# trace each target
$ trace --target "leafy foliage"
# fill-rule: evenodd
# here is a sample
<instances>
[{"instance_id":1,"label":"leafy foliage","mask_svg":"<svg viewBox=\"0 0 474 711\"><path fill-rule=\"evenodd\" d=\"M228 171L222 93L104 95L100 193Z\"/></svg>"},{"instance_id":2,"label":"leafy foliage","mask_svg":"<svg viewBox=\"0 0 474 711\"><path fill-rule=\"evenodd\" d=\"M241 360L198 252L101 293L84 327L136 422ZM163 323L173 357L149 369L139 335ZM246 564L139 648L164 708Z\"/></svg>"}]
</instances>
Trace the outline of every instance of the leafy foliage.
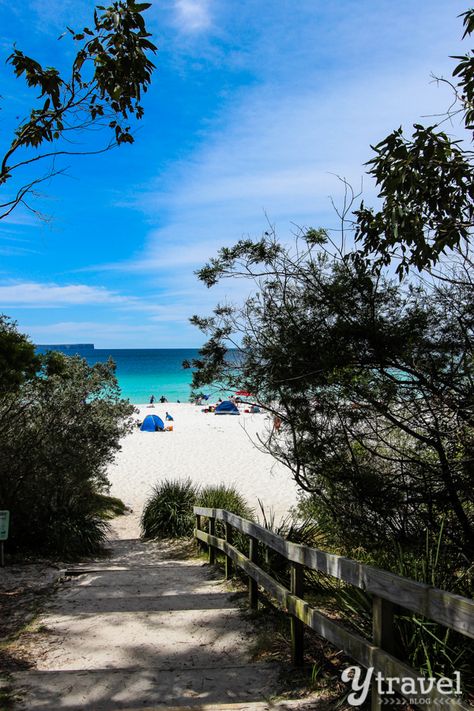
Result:
<instances>
[{"instance_id":1,"label":"leafy foliage","mask_svg":"<svg viewBox=\"0 0 474 711\"><path fill-rule=\"evenodd\" d=\"M176 480L165 480L156 485L144 508L141 521L143 535L147 538L172 538L187 537L192 535L194 524L193 507L196 503L198 492L196 487L189 478L182 481Z\"/></svg>"},{"instance_id":2,"label":"leafy foliage","mask_svg":"<svg viewBox=\"0 0 474 711\"><path fill-rule=\"evenodd\" d=\"M316 518L332 536L331 545L344 548L356 541L368 549L382 551L391 543L415 550L423 549L422 530L434 531L444 519L446 541L469 559L474 551L474 506L472 478L474 376L473 367L474 312L471 256L469 249L474 203L471 154L434 126L416 125L412 140L405 139L400 128L375 146L376 156L369 164L384 203L377 213L362 206L356 213L356 248L351 251L335 250L323 230L301 230L293 246L283 246L270 231L254 242L244 239L231 248L223 248L197 275L208 287L225 278L250 279L255 291L240 308L218 304L209 318L193 317L192 321L208 338L195 362L194 387L201 388L212 383L222 388L242 387L253 393L260 406L277 415L283 426L269 431L259 444L290 468L299 486L313 497ZM454 71L460 78L458 92L462 110L469 108L472 62L467 60ZM419 271L437 265L428 278L404 278L414 265ZM472 33L474 10L464 14L465 35ZM398 284L385 268L398 259ZM449 263L439 262L443 253L451 249Z\"/></svg>"},{"instance_id":3,"label":"leafy foliage","mask_svg":"<svg viewBox=\"0 0 474 711\"><path fill-rule=\"evenodd\" d=\"M221 484L219 485L209 485L200 489L197 500L196 505L206 508L218 508L223 509L243 518L254 521L255 513L248 503L235 486ZM245 554L248 554L249 542L247 536L234 530L234 543L239 550ZM215 533L218 537L225 538L225 525L223 522L216 520L215 525ZM207 519L202 518L201 524L205 530L207 526Z\"/></svg>"},{"instance_id":4,"label":"leafy foliage","mask_svg":"<svg viewBox=\"0 0 474 711\"><path fill-rule=\"evenodd\" d=\"M459 99L462 105L465 125L467 129L474 130L474 51L471 50L467 55L452 57L460 62L453 71L453 77L458 78L457 87ZM474 33L474 9L470 9L460 15L463 19L464 30L463 39Z\"/></svg>"},{"instance_id":5,"label":"leafy foliage","mask_svg":"<svg viewBox=\"0 0 474 711\"><path fill-rule=\"evenodd\" d=\"M142 14L150 7L151 3L137 3L132 0L117 0L107 7L99 6L94 12L94 23L79 33L69 28L67 33L78 46L68 77L53 67L45 67L16 47L7 60L12 66L17 77L24 77L27 85L39 92L40 104L32 109L29 116L17 128L13 139L0 164L0 186L10 180L14 174L32 163L59 155L79 153L84 151L71 151L70 142L75 135L90 127L104 126L111 130L113 138L107 146L94 152L101 152L113 146L134 141L129 122L132 115L138 120L143 117L142 94L148 90L154 66L149 57L157 48L151 43ZM56 173L54 169L44 177L36 178L19 188L15 197L0 205L0 219L8 215L20 202L27 206L26 198L36 184ZM52 145L41 152L43 144L57 144L56 148Z\"/></svg>"},{"instance_id":6,"label":"leafy foliage","mask_svg":"<svg viewBox=\"0 0 474 711\"><path fill-rule=\"evenodd\" d=\"M35 354L34 346L27 337L19 333L14 322L5 315L0 314L0 396L16 391L26 381L35 376L40 367L40 360Z\"/></svg>"},{"instance_id":7,"label":"leafy foliage","mask_svg":"<svg viewBox=\"0 0 474 711\"><path fill-rule=\"evenodd\" d=\"M363 241L365 254L377 252L379 263L389 264L395 253L400 258L396 269L401 276L412 265L420 270L437 262L441 254L460 245L469 238L474 218L474 188L472 182L472 167L459 142L453 142L444 132L436 132L434 127L424 127L417 124L411 140L405 139L401 127L375 146L376 157L369 161L370 173L375 179L384 205L377 213L363 205L355 213L357 220L356 240Z\"/></svg>"},{"instance_id":8,"label":"leafy foliage","mask_svg":"<svg viewBox=\"0 0 474 711\"><path fill-rule=\"evenodd\" d=\"M323 540L326 547L467 596L472 596L472 562L474 554L474 294L470 246L474 212L472 153L437 127L416 125L410 140L399 129L377 144L368 168L380 190L381 208L376 211L362 205L355 215L355 245L350 252L332 242L323 230L301 230L292 246L280 243L273 232L222 250L197 273L208 287L226 278L249 279L254 292L239 306L217 305L211 316L191 320L208 338L194 365L193 385L198 388L213 384L222 389L244 388L254 394L255 402L278 418L257 443L289 468L302 491L301 515ZM468 680L473 651L466 640L420 617L398 614L399 658L406 658L418 669L435 675L463 669ZM362 633L369 633L371 602L367 595L326 577L308 575L306 588L335 600L339 613ZM454 72L457 109L469 131L473 126L474 58L472 52L459 60ZM283 580L289 579L285 563L276 559L267 561ZM463 14L466 37L474 31L474 9ZM392 278L395 265L399 281Z\"/></svg>"},{"instance_id":9,"label":"leafy foliage","mask_svg":"<svg viewBox=\"0 0 474 711\"><path fill-rule=\"evenodd\" d=\"M69 358L53 352L45 357L37 377L24 381L16 392L3 394L0 399L0 444L2 451L0 462L0 507L11 511L10 548L50 554L66 559L99 552L105 540L106 526L104 519L116 505L106 496L108 485L105 468L113 459L121 438L129 429L133 406L121 398L112 363L100 363L90 368L80 357Z\"/></svg>"},{"instance_id":10,"label":"leafy foliage","mask_svg":"<svg viewBox=\"0 0 474 711\"><path fill-rule=\"evenodd\" d=\"M386 265L395 260L397 272L401 278L413 267L420 271L435 266L443 255L454 249L461 248L470 241L474 218L474 190L472 178L472 152L465 149L461 141L453 140L436 125L425 127L415 123L413 135L408 140L400 127L373 148L376 154L368 163L370 173L374 178L383 202L380 210L369 209L362 203L359 210L355 212L356 222L356 238L365 256L372 255L377 266ZM451 119L458 113L463 114L465 129L474 130L474 54L471 50L467 55L454 57L459 62L453 71L454 102L447 117ZM474 9L462 14L465 31L463 37L470 37L474 30Z\"/></svg>"},{"instance_id":11,"label":"leafy foliage","mask_svg":"<svg viewBox=\"0 0 474 711\"><path fill-rule=\"evenodd\" d=\"M318 500L319 518L335 531L334 546L356 539L370 548L386 546L388 540L415 546L421 529L436 527L439 516L447 515L447 533L453 545L473 549L473 500L470 462L473 443L472 416L472 358L473 316L472 287L460 279L432 287L398 284L373 273L362 260L333 258L319 247L305 241L303 234L294 254L281 246L277 258L257 267L259 292L233 311L218 308L202 327L211 336L202 351L194 381L196 388L210 383L213 378L224 388L246 387L262 407L278 414L283 423L280 431L271 431L260 444L291 469L299 485ZM225 268L241 275L250 271L246 258ZM226 339L243 345L227 357Z\"/></svg>"}]
</instances>

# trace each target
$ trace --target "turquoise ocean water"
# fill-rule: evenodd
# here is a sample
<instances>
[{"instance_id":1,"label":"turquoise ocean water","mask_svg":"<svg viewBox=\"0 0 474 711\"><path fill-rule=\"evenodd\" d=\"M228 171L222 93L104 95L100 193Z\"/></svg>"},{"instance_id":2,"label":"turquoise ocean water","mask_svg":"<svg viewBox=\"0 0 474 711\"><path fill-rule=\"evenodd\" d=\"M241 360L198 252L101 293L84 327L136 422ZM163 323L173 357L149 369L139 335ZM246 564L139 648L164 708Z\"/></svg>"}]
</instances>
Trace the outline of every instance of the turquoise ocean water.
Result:
<instances>
[{"instance_id":1,"label":"turquoise ocean water","mask_svg":"<svg viewBox=\"0 0 474 711\"><path fill-rule=\"evenodd\" d=\"M115 361L117 368L116 374L123 396L129 399L134 404L148 403L151 393L158 399L163 395L170 401L179 400L186 403L189 399L192 371L183 369L182 362L197 357L198 349L112 349L66 348L50 346L49 349L61 350L69 355L78 354L85 358L91 366L100 361L105 361L110 357ZM43 352L48 348L38 347L39 351Z\"/></svg>"}]
</instances>

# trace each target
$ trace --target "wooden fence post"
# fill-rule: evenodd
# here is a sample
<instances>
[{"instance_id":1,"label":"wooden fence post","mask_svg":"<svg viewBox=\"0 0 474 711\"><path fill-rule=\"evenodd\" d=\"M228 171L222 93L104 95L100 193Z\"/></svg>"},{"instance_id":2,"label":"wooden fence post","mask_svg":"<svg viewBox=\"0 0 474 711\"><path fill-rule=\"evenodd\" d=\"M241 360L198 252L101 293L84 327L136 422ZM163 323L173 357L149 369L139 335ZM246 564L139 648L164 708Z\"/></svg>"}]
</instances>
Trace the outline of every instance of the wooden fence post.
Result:
<instances>
[{"instance_id":1,"label":"wooden fence post","mask_svg":"<svg viewBox=\"0 0 474 711\"><path fill-rule=\"evenodd\" d=\"M298 667L304 665L304 623L292 615L290 619L291 629L292 657L293 664ZM304 568L301 564L295 563L291 563L291 593L299 598L303 598L304 592Z\"/></svg>"},{"instance_id":2,"label":"wooden fence post","mask_svg":"<svg viewBox=\"0 0 474 711\"><path fill-rule=\"evenodd\" d=\"M393 603L384 599L374 595L372 605L373 640L374 644L389 653L393 654L395 645L394 638L394 607ZM380 711L383 705L381 696L378 692L376 682L372 682L371 701L371 711Z\"/></svg>"},{"instance_id":3,"label":"wooden fence post","mask_svg":"<svg viewBox=\"0 0 474 711\"><path fill-rule=\"evenodd\" d=\"M195 516L195 526L196 530L202 530L201 527L201 517L198 513ZM198 550L202 550L203 548L203 543L198 538L197 540L197 544Z\"/></svg>"},{"instance_id":4,"label":"wooden fence post","mask_svg":"<svg viewBox=\"0 0 474 711\"><path fill-rule=\"evenodd\" d=\"M227 580L231 578L233 574L233 566L232 559L226 555L225 560L225 577ZM231 525L226 522L225 525L225 539L228 544L232 545L233 541L233 530Z\"/></svg>"},{"instance_id":5,"label":"wooden fence post","mask_svg":"<svg viewBox=\"0 0 474 711\"><path fill-rule=\"evenodd\" d=\"M248 579L249 600L249 604L252 609L258 609L258 586L256 582L250 575ZM258 541L254 537L250 537L249 542L249 560L258 565Z\"/></svg>"},{"instance_id":6,"label":"wooden fence post","mask_svg":"<svg viewBox=\"0 0 474 711\"><path fill-rule=\"evenodd\" d=\"M210 565L215 564L215 550L213 545L209 543L208 554L208 561ZM209 521L209 534L215 536L215 518L210 516Z\"/></svg>"}]
</instances>

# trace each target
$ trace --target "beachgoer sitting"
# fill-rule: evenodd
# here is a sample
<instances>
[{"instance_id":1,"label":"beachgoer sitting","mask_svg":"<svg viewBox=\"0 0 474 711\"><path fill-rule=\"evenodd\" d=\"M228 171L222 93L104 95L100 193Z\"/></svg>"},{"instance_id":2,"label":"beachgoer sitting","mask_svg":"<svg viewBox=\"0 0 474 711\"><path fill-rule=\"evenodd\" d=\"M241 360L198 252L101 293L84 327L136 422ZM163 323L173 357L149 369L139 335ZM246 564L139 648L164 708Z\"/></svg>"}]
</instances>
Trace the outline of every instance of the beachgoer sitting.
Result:
<instances>
[{"instance_id":1,"label":"beachgoer sitting","mask_svg":"<svg viewBox=\"0 0 474 711\"><path fill-rule=\"evenodd\" d=\"M167 412L166 411L165 419L168 421L172 421L175 419Z\"/></svg>"}]
</instances>

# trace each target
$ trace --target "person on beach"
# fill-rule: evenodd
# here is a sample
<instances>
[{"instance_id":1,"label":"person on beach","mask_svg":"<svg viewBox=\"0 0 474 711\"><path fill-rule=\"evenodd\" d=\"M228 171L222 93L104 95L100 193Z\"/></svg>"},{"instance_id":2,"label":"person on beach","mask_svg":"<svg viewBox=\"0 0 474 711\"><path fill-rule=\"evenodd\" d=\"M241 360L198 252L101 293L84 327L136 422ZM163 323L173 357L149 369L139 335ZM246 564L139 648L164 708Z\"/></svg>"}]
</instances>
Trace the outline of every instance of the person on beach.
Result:
<instances>
[{"instance_id":1,"label":"person on beach","mask_svg":"<svg viewBox=\"0 0 474 711\"><path fill-rule=\"evenodd\" d=\"M166 411L165 419L168 421L174 421L174 418L167 412Z\"/></svg>"},{"instance_id":2,"label":"person on beach","mask_svg":"<svg viewBox=\"0 0 474 711\"><path fill-rule=\"evenodd\" d=\"M153 393L150 397L149 402L152 407L155 401L155 397Z\"/></svg>"},{"instance_id":3,"label":"person on beach","mask_svg":"<svg viewBox=\"0 0 474 711\"><path fill-rule=\"evenodd\" d=\"M160 403L163 404L169 401L167 399L163 394L160 398Z\"/></svg>"}]
</instances>

